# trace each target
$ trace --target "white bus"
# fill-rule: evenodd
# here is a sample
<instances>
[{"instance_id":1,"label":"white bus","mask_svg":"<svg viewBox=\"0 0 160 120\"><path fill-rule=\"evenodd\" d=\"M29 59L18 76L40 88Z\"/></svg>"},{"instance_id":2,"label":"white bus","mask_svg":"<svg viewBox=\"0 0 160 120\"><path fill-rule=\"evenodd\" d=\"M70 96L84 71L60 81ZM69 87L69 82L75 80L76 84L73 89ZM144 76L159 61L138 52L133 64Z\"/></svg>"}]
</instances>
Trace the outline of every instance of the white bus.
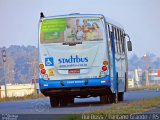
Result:
<instances>
[{"instance_id":1,"label":"white bus","mask_svg":"<svg viewBox=\"0 0 160 120\"><path fill-rule=\"evenodd\" d=\"M118 99L119 101L123 101L123 94L126 90L127 86L127 78L128 72L127 55L126 42L125 37L126 35L122 26L106 18L100 14L74 14L54 16L50 17L45 17L42 12L41 15L39 25L39 84L41 92L46 96L50 96L50 103L52 107L65 106L69 103L74 103L74 98L100 97L100 102L104 104L105 103L113 102ZM128 50L131 51L132 49L131 43L129 39L128 44Z\"/></svg>"}]
</instances>

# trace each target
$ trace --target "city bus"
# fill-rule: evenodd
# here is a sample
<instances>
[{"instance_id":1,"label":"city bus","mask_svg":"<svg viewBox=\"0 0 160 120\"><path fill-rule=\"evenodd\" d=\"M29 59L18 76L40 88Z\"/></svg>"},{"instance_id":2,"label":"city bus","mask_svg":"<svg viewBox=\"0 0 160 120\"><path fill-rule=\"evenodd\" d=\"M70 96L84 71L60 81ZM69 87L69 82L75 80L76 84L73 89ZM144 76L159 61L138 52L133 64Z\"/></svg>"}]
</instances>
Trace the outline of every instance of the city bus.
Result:
<instances>
[{"instance_id":1,"label":"city bus","mask_svg":"<svg viewBox=\"0 0 160 120\"><path fill-rule=\"evenodd\" d=\"M127 88L128 72L127 51L132 51L132 45L129 36L125 32L121 25L100 14L81 14L77 13L73 14L45 17L43 13L40 14L39 29L39 84L41 93L46 96L49 96L50 100L51 107L66 106L69 104L74 103L75 98L80 98L99 97L102 104L111 103L117 101L123 101L123 95ZM126 43L126 35L129 39Z\"/></svg>"}]
</instances>

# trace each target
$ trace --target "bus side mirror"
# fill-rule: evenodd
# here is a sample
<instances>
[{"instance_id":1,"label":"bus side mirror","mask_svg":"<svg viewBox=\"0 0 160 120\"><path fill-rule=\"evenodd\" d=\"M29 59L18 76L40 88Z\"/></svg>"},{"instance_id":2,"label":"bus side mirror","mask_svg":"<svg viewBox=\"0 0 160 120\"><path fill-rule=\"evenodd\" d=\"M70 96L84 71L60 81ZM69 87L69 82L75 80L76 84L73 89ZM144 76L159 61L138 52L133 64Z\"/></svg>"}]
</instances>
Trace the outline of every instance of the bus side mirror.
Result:
<instances>
[{"instance_id":1,"label":"bus side mirror","mask_svg":"<svg viewBox=\"0 0 160 120\"><path fill-rule=\"evenodd\" d=\"M127 41L128 51L132 51L132 42L131 41Z\"/></svg>"},{"instance_id":2,"label":"bus side mirror","mask_svg":"<svg viewBox=\"0 0 160 120\"><path fill-rule=\"evenodd\" d=\"M128 51L132 51L132 42L130 40L130 36L128 34L124 34L124 36L128 37L129 41L127 41L127 43Z\"/></svg>"}]
</instances>

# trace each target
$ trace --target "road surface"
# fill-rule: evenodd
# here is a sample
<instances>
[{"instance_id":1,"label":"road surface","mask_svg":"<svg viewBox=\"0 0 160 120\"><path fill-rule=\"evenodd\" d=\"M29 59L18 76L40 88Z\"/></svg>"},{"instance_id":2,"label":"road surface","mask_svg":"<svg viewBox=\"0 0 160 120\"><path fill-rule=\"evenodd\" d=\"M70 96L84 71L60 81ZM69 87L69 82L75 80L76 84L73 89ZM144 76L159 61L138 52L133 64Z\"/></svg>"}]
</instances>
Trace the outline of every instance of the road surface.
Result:
<instances>
[{"instance_id":1,"label":"road surface","mask_svg":"<svg viewBox=\"0 0 160 120\"><path fill-rule=\"evenodd\" d=\"M30 100L21 101L7 102L1 102L0 105L0 114L76 114L88 112L96 110L100 110L108 108L112 105L111 104L101 105L99 101L99 97L97 97L95 98L76 99L75 98L75 103L70 105L66 107L63 107L51 108L49 102L49 98L42 98ZM143 91L130 91L125 93L124 96L124 102L127 102L139 100L146 98L150 98L158 96L160 96L160 91L152 90L145 90Z\"/></svg>"}]
</instances>

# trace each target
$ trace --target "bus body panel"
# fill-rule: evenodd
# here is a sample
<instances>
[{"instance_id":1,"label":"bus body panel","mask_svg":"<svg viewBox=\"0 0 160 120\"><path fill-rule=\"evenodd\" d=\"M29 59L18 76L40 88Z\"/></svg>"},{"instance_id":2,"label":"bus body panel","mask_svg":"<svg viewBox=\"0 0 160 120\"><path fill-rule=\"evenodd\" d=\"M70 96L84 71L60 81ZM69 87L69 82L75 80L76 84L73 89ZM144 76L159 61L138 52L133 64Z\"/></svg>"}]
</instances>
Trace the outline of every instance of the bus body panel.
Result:
<instances>
[{"instance_id":1,"label":"bus body panel","mask_svg":"<svg viewBox=\"0 0 160 120\"><path fill-rule=\"evenodd\" d=\"M56 16L44 18L40 19L39 34L39 64L43 64L43 69L40 69L39 76L39 81L40 91L47 96L61 95L65 91L73 92L74 88L82 89L89 88L85 90L87 91L82 90L84 95L90 94L92 93L87 92L92 88L98 87L92 91L94 96L109 94L115 93L114 88L113 90L114 84L113 78L115 77L113 74L113 59L111 51L111 47L110 32L114 32L113 30L109 30L108 25L116 27L111 23L107 23L107 22L103 15L87 14L82 15L81 13L77 15L72 15ZM67 24L71 24L73 28L77 27L77 19L79 19L82 27L82 23L85 19L90 20L90 30L89 34L85 34L85 38L87 36L94 38L92 34L91 34L94 27L95 21L99 26L102 33L102 39L100 40L96 38L95 40L86 40L74 41L79 39L80 35L82 38L82 32L77 33L75 38L75 34L71 34L66 37L65 36L68 32L67 28ZM115 58L116 70L119 76L118 81L118 88L119 92L124 92L125 86L126 85L125 80L125 72L126 74L128 69L127 62L127 54L125 50L125 54L115 54ZM78 91L80 92L74 94L74 97L79 96L82 91ZM64 90L57 94L56 90ZM49 25L55 25L56 28L52 27L51 29ZM119 24L117 28L123 30ZM104 61L107 61L107 65L104 65ZM56 42L51 42L53 38ZM57 36L61 38L62 39L58 39ZM58 25L61 28L57 28ZM59 20L61 23L60 25Z\"/></svg>"},{"instance_id":2,"label":"bus body panel","mask_svg":"<svg viewBox=\"0 0 160 120\"><path fill-rule=\"evenodd\" d=\"M109 51L108 55L109 53L110 68L111 84L111 89L113 93L115 93L114 86L113 78L116 77L113 74L113 65L112 67L113 61L112 61L113 59L112 50L110 46L111 46L111 32L114 32L114 36L115 52L115 63L116 71L118 74L118 90L119 92L123 92L125 91L125 87L127 86L126 80L124 79L128 79L126 75L128 74L127 52L126 47L126 42L123 35L124 34L124 30L122 26L111 20L107 18L106 21L107 19L106 23L108 34L107 38L108 38ZM123 37L123 38L119 38L117 36L119 36L115 34L115 29L118 29L122 32L117 33L118 35ZM122 50L122 39L123 39L123 45L124 45ZM117 41L119 42L119 44L118 46ZM117 37L118 38L120 40L117 40ZM114 27L114 31L113 29Z\"/></svg>"},{"instance_id":3,"label":"bus body panel","mask_svg":"<svg viewBox=\"0 0 160 120\"><path fill-rule=\"evenodd\" d=\"M42 62L41 63L45 65L46 72L48 73L51 71L55 72L51 75L48 77L52 80L56 80L71 79L90 78L99 78L100 72L102 68L103 64L103 62L106 58L106 54L104 45L103 41L102 43L97 42L93 44L87 44L77 45L72 47L59 45L58 44L54 45L45 45L44 47L44 45L40 47L40 57ZM53 60L53 64L51 65L46 65L48 60L46 59L50 59L52 58ZM76 72L78 73L72 73L71 69L72 70L75 70L80 70Z\"/></svg>"}]
</instances>

